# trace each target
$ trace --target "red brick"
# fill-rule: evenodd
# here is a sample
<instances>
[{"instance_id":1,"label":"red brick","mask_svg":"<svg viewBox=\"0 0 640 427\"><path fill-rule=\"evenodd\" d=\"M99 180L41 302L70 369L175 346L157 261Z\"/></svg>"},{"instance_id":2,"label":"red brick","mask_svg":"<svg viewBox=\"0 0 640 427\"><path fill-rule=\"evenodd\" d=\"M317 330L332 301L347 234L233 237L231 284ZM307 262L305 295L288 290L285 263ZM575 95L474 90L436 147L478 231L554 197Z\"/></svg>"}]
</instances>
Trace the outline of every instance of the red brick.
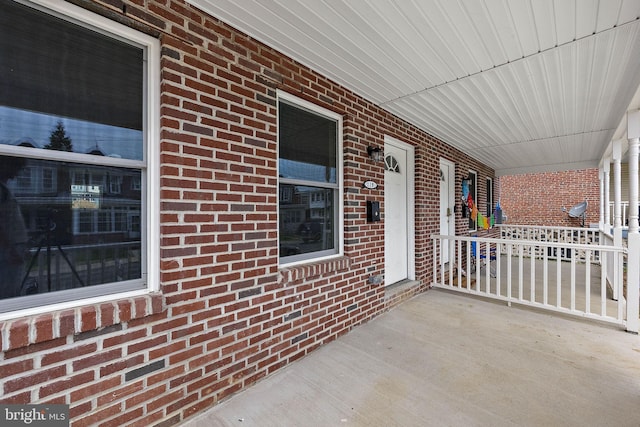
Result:
<instances>
[{"instance_id":1,"label":"red brick","mask_svg":"<svg viewBox=\"0 0 640 427\"><path fill-rule=\"evenodd\" d=\"M142 392L135 395L131 397L125 401L125 409L129 410L129 409L137 406L145 402L152 402L156 397L161 396L165 396L167 389L165 384L162 384L154 388L146 387Z\"/></svg>"},{"instance_id":2,"label":"red brick","mask_svg":"<svg viewBox=\"0 0 640 427\"><path fill-rule=\"evenodd\" d=\"M90 367L103 364L112 360L122 357L122 350L118 348L119 349L115 349L107 351L102 351L92 356L77 360L72 363L73 369L74 372Z\"/></svg>"},{"instance_id":3,"label":"red brick","mask_svg":"<svg viewBox=\"0 0 640 427\"><path fill-rule=\"evenodd\" d=\"M78 418L74 421L74 425L91 426L96 425L100 422L111 417L115 416L121 412L121 404L115 404L111 406L103 409L90 412L87 416Z\"/></svg>"},{"instance_id":4,"label":"red brick","mask_svg":"<svg viewBox=\"0 0 640 427\"><path fill-rule=\"evenodd\" d=\"M73 403L89 398L95 397L99 394L103 393L107 390L111 389L120 385L122 381L120 377L114 377L110 378L106 378L97 380L93 383L79 389L75 390L70 393L70 402Z\"/></svg>"},{"instance_id":5,"label":"red brick","mask_svg":"<svg viewBox=\"0 0 640 427\"><path fill-rule=\"evenodd\" d=\"M152 412L158 408L165 407L169 404L176 401L184 396L184 392L181 388L173 392L164 394L158 398L151 401L146 407L146 411Z\"/></svg>"},{"instance_id":6,"label":"red brick","mask_svg":"<svg viewBox=\"0 0 640 427\"><path fill-rule=\"evenodd\" d=\"M66 366L59 366L42 370L38 370L25 376L16 379L8 380L4 383L4 393L6 394L14 392L25 388L29 388L61 377L66 374Z\"/></svg>"},{"instance_id":7,"label":"red brick","mask_svg":"<svg viewBox=\"0 0 640 427\"><path fill-rule=\"evenodd\" d=\"M144 389L144 382L141 380L135 382L116 389L111 390L106 394L99 396L97 400L97 406L100 407L121 399L134 393L136 393Z\"/></svg>"},{"instance_id":8,"label":"red brick","mask_svg":"<svg viewBox=\"0 0 640 427\"><path fill-rule=\"evenodd\" d=\"M124 425L129 425L129 422L144 415L144 412L142 408L136 408L125 412L121 415L99 424L102 427L118 427Z\"/></svg>"},{"instance_id":9,"label":"red brick","mask_svg":"<svg viewBox=\"0 0 640 427\"><path fill-rule=\"evenodd\" d=\"M62 380L55 382L47 384L39 388L39 396L41 399L48 396L52 394L60 393L62 391L74 388L80 385L85 384L94 380L94 373L90 371L68 377Z\"/></svg>"},{"instance_id":10,"label":"red brick","mask_svg":"<svg viewBox=\"0 0 640 427\"><path fill-rule=\"evenodd\" d=\"M81 345L77 345L72 348L67 348L57 351L45 353L42 357L41 362L41 366L46 366L51 364L63 362L63 361L77 358L80 356L95 352L97 349L97 343L91 343L89 344Z\"/></svg>"},{"instance_id":11,"label":"red brick","mask_svg":"<svg viewBox=\"0 0 640 427\"><path fill-rule=\"evenodd\" d=\"M0 397L0 404L26 404L31 403L32 400L31 395L31 391L26 391L21 393L10 396L6 396Z\"/></svg>"},{"instance_id":12,"label":"red brick","mask_svg":"<svg viewBox=\"0 0 640 427\"><path fill-rule=\"evenodd\" d=\"M9 348L4 350L14 349L18 348L25 347L29 344L29 340L30 326L28 320L18 320L10 323L9 336Z\"/></svg>"},{"instance_id":13,"label":"red brick","mask_svg":"<svg viewBox=\"0 0 640 427\"><path fill-rule=\"evenodd\" d=\"M80 311L81 321L80 330L83 331L93 330L97 328L97 312L95 307L91 306L81 307Z\"/></svg>"},{"instance_id":14,"label":"red brick","mask_svg":"<svg viewBox=\"0 0 640 427\"><path fill-rule=\"evenodd\" d=\"M167 342L167 337L163 335L154 338L132 344L127 347L127 354L133 354L140 351L155 347L159 347Z\"/></svg>"},{"instance_id":15,"label":"red brick","mask_svg":"<svg viewBox=\"0 0 640 427\"><path fill-rule=\"evenodd\" d=\"M12 362L8 362L4 361L0 364L0 379L16 375L31 370L34 366L33 359L29 358L28 359L20 360Z\"/></svg>"},{"instance_id":16,"label":"red brick","mask_svg":"<svg viewBox=\"0 0 640 427\"><path fill-rule=\"evenodd\" d=\"M65 337L70 335L74 335L76 331L75 326L76 316L75 311L71 310L67 310L59 313L58 318L59 325L57 334L56 335L60 337Z\"/></svg>"},{"instance_id":17,"label":"red brick","mask_svg":"<svg viewBox=\"0 0 640 427\"><path fill-rule=\"evenodd\" d=\"M53 324L53 317L49 314L45 314L36 317L33 324L36 330L36 335L35 342L40 342L47 341L53 339L54 335Z\"/></svg>"}]
</instances>

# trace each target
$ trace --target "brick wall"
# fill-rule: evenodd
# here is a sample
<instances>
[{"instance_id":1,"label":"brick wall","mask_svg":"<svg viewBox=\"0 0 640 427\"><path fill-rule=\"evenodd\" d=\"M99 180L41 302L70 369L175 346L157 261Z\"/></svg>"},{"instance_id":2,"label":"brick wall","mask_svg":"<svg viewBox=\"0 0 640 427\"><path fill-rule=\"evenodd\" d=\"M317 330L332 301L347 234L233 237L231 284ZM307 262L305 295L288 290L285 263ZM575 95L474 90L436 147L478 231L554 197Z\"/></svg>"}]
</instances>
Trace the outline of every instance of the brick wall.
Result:
<instances>
[{"instance_id":1,"label":"brick wall","mask_svg":"<svg viewBox=\"0 0 640 427\"><path fill-rule=\"evenodd\" d=\"M0 324L2 351L0 358L0 403L69 403L73 426L172 425L244 388L428 287L431 278L432 246L429 235L439 232L439 157L456 162L457 195L462 177L471 169L478 171L480 204L485 193L484 182L493 171L322 76L178 0L74 2L103 15L161 38L161 204L160 293L12 320ZM341 258L286 268L278 266L276 89L282 89L344 116L345 254ZM384 274L384 222L366 223L366 201L374 198L383 202L384 184L375 190L362 189L362 176L384 183L383 165L367 159L367 145L383 146L385 133L416 147L416 286L395 292L367 282L370 275ZM465 233L468 221L461 217L460 201L456 206L457 230Z\"/></svg>"},{"instance_id":2,"label":"brick wall","mask_svg":"<svg viewBox=\"0 0 640 427\"><path fill-rule=\"evenodd\" d=\"M502 209L507 216L509 224L528 225L563 226L576 227L581 226L581 220L577 218L572 218L562 211L563 206L567 211L573 206L586 200L588 204L587 214L585 225L599 222L600 214L600 200L599 177L598 169L586 169L582 170L516 175L500 177L500 198Z\"/></svg>"}]
</instances>

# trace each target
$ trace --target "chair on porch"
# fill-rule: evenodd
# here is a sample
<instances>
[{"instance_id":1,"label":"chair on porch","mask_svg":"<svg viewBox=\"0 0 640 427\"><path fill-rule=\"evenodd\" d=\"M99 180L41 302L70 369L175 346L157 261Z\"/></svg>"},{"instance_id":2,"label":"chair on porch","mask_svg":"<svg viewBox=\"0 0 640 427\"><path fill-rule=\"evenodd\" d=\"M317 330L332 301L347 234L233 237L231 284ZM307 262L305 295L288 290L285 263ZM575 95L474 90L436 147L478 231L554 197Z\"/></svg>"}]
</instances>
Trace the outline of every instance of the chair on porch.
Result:
<instances>
[{"instance_id":1,"label":"chair on porch","mask_svg":"<svg viewBox=\"0 0 640 427\"><path fill-rule=\"evenodd\" d=\"M476 263L479 262L481 271L485 268L487 255L484 248L479 247L478 242L472 239L471 244L471 259L473 267L473 271L477 270L476 269ZM492 263L496 261L496 247L490 247L489 252L490 273L491 277L496 278L496 270Z\"/></svg>"}]
</instances>

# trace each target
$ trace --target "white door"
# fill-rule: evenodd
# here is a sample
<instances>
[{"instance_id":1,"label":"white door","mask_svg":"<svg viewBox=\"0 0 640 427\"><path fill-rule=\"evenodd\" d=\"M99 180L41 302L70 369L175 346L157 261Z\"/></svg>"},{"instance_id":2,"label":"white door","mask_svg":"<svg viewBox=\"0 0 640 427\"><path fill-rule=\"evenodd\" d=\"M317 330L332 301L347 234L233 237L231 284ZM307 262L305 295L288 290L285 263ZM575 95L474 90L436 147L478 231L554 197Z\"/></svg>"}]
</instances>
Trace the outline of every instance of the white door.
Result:
<instances>
[{"instance_id":1,"label":"white door","mask_svg":"<svg viewBox=\"0 0 640 427\"><path fill-rule=\"evenodd\" d=\"M444 159L440 159L440 235L455 235L455 216L453 211L455 204L455 189L454 185L455 169L455 164ZM449 242L445 240L443 243L440 260L442 265L449 263Z\"/></svg>"},{"instance_id":2,"label":"white door","mask_svg":"<svg viewBox=\"0 0 640 427\"><path fill-rule=\"evenodd\" d=\"M385 248L385 284L390 285L403 280L414 278L413 198L413 184L414 172L413 147L386 136L384 149L385 157L384 208Z\"/></svg>"}]
</instances>

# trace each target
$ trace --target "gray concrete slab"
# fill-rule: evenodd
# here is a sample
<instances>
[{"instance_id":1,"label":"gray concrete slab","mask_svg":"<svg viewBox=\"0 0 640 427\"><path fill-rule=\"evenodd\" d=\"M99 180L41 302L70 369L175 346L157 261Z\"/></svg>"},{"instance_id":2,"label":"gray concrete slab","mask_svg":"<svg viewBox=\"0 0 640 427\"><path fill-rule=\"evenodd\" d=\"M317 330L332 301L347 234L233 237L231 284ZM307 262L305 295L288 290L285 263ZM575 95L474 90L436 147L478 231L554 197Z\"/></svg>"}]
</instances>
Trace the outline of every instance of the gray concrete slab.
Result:
<instances>
[{"instance_id":1,"label":"gray concrete slab","mask_svg":"<svg viewBox=\"0 0 640 427\"><path fill-rule=\"evenodd\" d=\"M608 325L539 312L439 290L430 290L382 315L207 411L186 421L181 425L191 427L232 426L236 427L291 426L640 426L640 338Z\"/></svg>"}]
</instances>

